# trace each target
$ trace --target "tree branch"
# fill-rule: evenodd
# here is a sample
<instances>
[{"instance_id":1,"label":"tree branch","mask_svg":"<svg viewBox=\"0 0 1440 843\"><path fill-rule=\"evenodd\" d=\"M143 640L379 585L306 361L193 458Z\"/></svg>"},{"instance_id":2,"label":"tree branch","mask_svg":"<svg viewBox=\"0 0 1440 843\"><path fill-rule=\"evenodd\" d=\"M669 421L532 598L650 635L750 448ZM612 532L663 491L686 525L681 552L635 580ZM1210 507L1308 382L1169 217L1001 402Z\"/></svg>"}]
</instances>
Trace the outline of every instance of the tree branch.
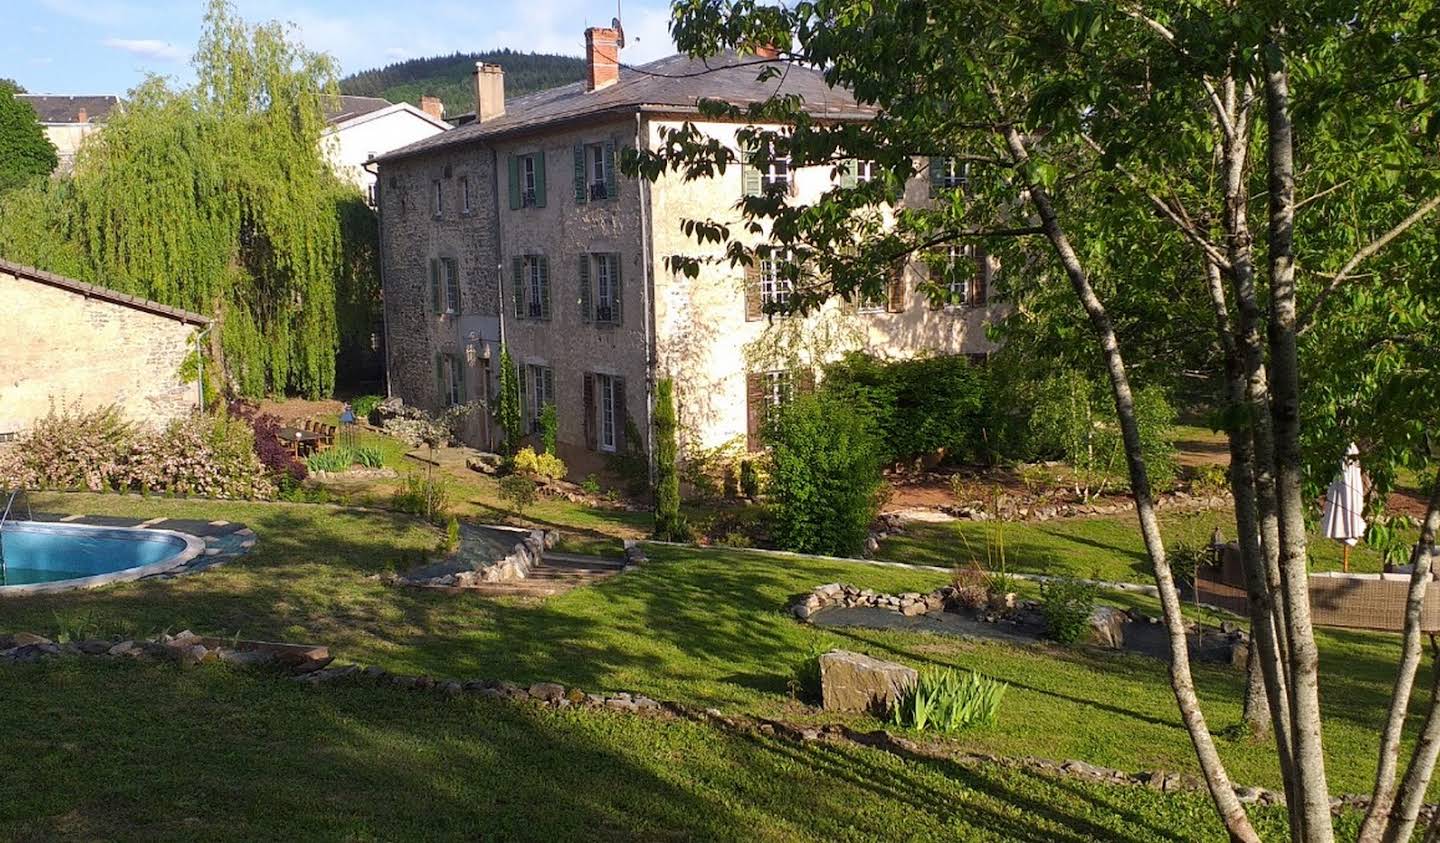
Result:
<instances>
[{"instance_id":1,"label":"tree branch","mask_svg":"<svg viewBox=\"0 0 1440 843\"><path fill-rule=\"evenodd\" d=\"M1228 140L1235 136L1235 127L1230 115L1212 82L1202 74L1199 79L1213 105L1220 125ZM1175 35L1168 27L1134 7L1122 9L1128 15L1140 21L1155 32L1182 55L1193 60L1193 56L1179 46Z\"/></svg>"},{"instance_id":2,"label":"tree branch","mask_svg":"<svg viewBox=\"0 0 1440 843\"><path fill-rule=\"evenodd\" d=\"M1300 320L1297 332L1302 334L1309 329L1318 313L1330 295L1346 281L1350 279L1354 270L1363 262L1373 256L1440 205L1440 194L1436 194L1419 206L1416 210L1395 226L1355 253L1331 279L1328 285L1318 294L1316 299Z\"/></svg>"}]
</instances>

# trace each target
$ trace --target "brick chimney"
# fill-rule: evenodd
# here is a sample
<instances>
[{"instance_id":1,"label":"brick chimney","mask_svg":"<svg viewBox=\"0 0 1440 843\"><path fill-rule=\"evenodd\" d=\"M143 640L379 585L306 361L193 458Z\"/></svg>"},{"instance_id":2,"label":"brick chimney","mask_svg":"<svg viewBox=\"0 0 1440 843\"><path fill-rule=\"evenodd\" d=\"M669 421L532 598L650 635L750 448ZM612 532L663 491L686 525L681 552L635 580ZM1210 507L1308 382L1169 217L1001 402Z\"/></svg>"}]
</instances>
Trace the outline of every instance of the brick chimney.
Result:
<instances>
[{"instance_id":1,"label":"brick chimney","mask_svg":"<svg viewBox=\"0 0 1440 843\"><path fill-rule=\"evenodd\" d=\"M500 65L477 62L473 76L474 82L476 123L483 123L505 115L504 71Z\"/></svg>"},{"instance_id":2,"label":"brick chimney","mask_svg":"<svg viewBox=\"0 0 1440 843\"><path fill-rule=\"evenodd\" d=\"M76 122L81 124L88 123L88 111L84 108L79 108L77 115Z\"/></svg>"},{"instance_id":3,"label":"brick chimney","mask_svg":"<svg viewBox=\"0 0 1440 843\"><path fill-rule=\"evenodd\" d=\"M619 78L619 32L614 28L593 27L585 30L587 71L587 91L595 91L605 88L617 82Z\"/></svg>"},{"instance_id":4,"label":"brick chimney","mask_svg":"<svg viewBox=\"0 0 1440 843\"><path fill-rule=\"evenodd\" d=\"M766 60L774 60L779 58L779 48L770 42L762 45L758 45L753 48L754 55L758 58Z\"/></svg>"},{"instance_id":5,"label":"brick chimney","mask_svg":"<svg viewBox=\"0 0 1440 843\"><path fill-rule=\"evenodd\" d=\"M444 120L444 107L443 102L439 97L430 95L422 95L420 99L420 107L425 113L438 120Z\"/></svg>"}]
</instances>

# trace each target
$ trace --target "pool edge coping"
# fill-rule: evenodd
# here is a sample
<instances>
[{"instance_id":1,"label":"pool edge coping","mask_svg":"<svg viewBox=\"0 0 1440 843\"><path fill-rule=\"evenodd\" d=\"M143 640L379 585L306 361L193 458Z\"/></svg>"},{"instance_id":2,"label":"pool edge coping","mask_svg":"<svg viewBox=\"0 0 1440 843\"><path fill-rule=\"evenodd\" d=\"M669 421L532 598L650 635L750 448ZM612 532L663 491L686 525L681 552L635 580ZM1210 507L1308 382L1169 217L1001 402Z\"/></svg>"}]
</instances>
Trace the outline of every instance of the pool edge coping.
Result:
<instances>
[{"instance_id":1,"label":"pool edge coping","mask_svg":"<svg viewBox=\"0 0 1440 843\"><path fill-rule=\"evenodd\" d=\"M184 549L162 561L103 574L57 581L0 587L0 599L95 588L118 583L130 582L182 568L204 553L207 544L201 537L174 530L87 524L71 522L28 521L13 522L19 524L35 524L53 527L58 525L68 529L124 531L175 537L184 542Z\"/></svg>"}]
</instances>

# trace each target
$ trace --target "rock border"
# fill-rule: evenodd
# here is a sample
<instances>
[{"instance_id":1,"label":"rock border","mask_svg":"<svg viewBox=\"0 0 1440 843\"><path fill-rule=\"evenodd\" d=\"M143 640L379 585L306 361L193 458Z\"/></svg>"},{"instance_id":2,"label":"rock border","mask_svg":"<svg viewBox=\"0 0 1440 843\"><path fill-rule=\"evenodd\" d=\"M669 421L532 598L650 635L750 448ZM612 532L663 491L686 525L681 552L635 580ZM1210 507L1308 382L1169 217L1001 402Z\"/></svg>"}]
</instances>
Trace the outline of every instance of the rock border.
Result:
<instances>
[{"instance_id":1,"label":"rock border","mask_svg":"<svg viewBox=\"0 0 1440 843\"><path fill-rule=\"evenodd\" d=\"M411 587L431 587L464 588L489 583L515 582L526 579L533 568L543 565L544 552L557 544L559 533L553 530L531 530L500 525L475 525L481 529L515 534L517 538L509 553L500 559L489 562L478 569L464 569L428 576L396 575L389 580L390 584Z\"/></svg>"},{"instance_id":2,"label":"rock border","mask_svg":"<svg viewBox=\"0 0 1440 843\"><path fill-rule=\"evenodd\" d=\"M1057 761L1029 756L1015 758L949 749L939 744L926 744L884 729L862 732L842 724L800 725L749 715L726 715L714 708L700 709L677 702L660 701L635 692L591 693L555 682L536 682L527 686L503 680L459 680L420 675L393 674L377 666L335 665L327 646L202 637L188 630L173 636L118 641L97 639L61 644L31 632L0 636L0 665L74 656L110 659L165 660L185 668L216 661L244 668L271 667L292 681L313 686L345 681L440 693L448 697L474 696L493 701L529 703L557 709L575 707L665 718L681 718L723 726L729 730L778 737L800 743L822 741L874 748L908 760L918 758L1004 766L1056 777L1113 785L1139 786L1163 792L1200 792L1206 789L1202 780L1192 774L1161 771L1129 772L1076 760ZM1244 804L1284 805L1284 792L1254 786L1235 786L1236 797ZM1347 794L1331 797L1331 813L1368 808L1369 795ZM1428 824L1440 807L1434 803L1422 806L1420 818Z\"/></svg>"}]
</instances>

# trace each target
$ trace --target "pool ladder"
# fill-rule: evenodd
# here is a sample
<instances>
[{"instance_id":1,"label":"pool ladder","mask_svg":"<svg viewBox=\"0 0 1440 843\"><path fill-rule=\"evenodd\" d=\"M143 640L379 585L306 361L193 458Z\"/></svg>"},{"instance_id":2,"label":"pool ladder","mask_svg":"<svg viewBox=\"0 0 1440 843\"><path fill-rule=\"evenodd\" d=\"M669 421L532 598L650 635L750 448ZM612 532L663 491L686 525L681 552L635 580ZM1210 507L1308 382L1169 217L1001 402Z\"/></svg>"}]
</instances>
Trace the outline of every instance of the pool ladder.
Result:
<instances>
[{"instance_id":1,"label":"pool ladder","mask_svg":"<svg viewBox=\"0 0 1440 843\"><path fill-rule=\"evenodd\" d=\"M7 573L3 542L4 526L13 511L16 498L23 493L24 489L16 489L9 492L8 499L4 509L0 514L0 587L6 583ZM30 509L28 496L25 500L27 513L27 517L33 520L33 513Z\"/></svg>"}]
</instances>

